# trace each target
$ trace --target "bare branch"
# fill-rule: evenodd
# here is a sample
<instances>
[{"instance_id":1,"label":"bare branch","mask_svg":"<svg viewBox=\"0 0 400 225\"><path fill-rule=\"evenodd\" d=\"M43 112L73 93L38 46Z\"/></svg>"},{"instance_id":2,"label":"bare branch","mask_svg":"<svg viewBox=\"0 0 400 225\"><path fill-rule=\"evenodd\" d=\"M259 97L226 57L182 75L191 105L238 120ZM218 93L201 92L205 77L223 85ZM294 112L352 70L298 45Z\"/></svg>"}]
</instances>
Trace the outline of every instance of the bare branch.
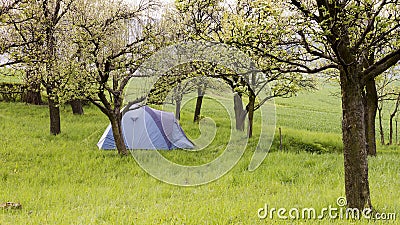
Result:
<instances>
[{"instance_id":1,"label":"bare branch","mask_svg":"<svg viewBox=\"0 0 400 225\"><path fill-rule=\"evenodd\" d=\"M384 72L388 69L394 65L399 61L400 61L400 49L398 49L387 55L380 60L369 67L362 72L362 81L364 85L366 81L372 79Z\"/></svg>"}]
</instances>

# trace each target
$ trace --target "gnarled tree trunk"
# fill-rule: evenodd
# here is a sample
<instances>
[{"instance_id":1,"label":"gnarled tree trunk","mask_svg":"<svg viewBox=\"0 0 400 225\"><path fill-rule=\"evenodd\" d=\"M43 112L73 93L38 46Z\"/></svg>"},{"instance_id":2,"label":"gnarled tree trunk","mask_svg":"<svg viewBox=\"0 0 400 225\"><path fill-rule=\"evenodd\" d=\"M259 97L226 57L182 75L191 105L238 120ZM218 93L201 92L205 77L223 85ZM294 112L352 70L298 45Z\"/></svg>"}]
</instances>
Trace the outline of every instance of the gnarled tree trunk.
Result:
<instances>
[{"instance_id":1,"label":"gnarled tree trunk","mask_svg":"<svg viewBox=\"0 0 400 225\"><path fill-rule=\"evenodd\" d=\"M110 115L109 118L111 122L111 124L113 135L117 150L120 155L128 155L128 150L127 150L123 135L122 130L121 118L122 118L121 114L119 115Z\"/></svg>"},{"instance_id":2,"label":"gnarled tree trunk","mask_svg":"<svg viewBox=\"0 0 400 225\"><path fill-rule=\"evenodd\" d=\"M343 112L342 125L344 152L345 182L346 196L349 208L356 208L360 209L367 208L371 208L370 194L368 176L368 162L366 144L365 128L363 96L362 97L363 88L360 81L357 77L357 66L349 67L347 72L341 67L340 74L340 79L342 95L342 108Z\"/></svg>"}]
</instances>

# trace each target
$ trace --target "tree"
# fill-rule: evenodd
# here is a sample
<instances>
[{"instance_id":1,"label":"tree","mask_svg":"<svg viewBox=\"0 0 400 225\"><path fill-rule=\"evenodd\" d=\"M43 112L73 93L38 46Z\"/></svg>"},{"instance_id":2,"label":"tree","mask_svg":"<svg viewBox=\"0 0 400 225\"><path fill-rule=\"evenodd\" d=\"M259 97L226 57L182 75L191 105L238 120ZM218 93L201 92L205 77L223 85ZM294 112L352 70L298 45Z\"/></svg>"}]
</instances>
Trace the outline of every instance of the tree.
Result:
<instances>
[{"instance_id":1,"label":"tree","mask_svg":"<svg viewBox=\"0 0 400 225\"><path fill-rule=\"evenodd\" d=\"M368 114L365 100L369 105L369 100L364 91L372 80L392 66L400 60L400 52L398 39L400 27L399 6L398 1L331 1L327 0L305 1L290 0L285 3L289 10L294 10L281 20L289 21L285 28L295 29L287 33L292 33L290 40L281 40L289 46L293 43L297 50L303 57L278 58L282 61L292 65L298 64L299 70L306 73L322 71L326 69L335 68L339 73L342 98L343 119L342 124L342 132L344 148L345 186L348 207L361 209L372 207L370 196L368 173L368 161L367 156L368 150L365 118ZM315 61L320 60L322 65L314 70L307 69L302 65L311 60Z\"/></svg>"},{"instance_id":2,"label":"tree","mask_svg":"<svg viewBox=\"0 0 400 225\"><path fill-rule=\"evenodd\" d=\"M155 28L156 28L148 13L152 11L157 5L152 1L141 1L139 5L133 6L121 1L84 1L74 9L74 17L72 23L78 31L75 40L76 45L80 45L84 47L80 50L83 62L81 67L85 72L81 74L89 78L89 86L86 95L89 101L95 105L107 116L111 123L113 134L117 149L119 154L124 155L128 154L122 134L122 129L121 124L124 95L124 89L130 79L135 76L140 76L135 73L142 61L148 57L151 53L157 50ZM146 96L139 96L137 102L143 101Z\"/></svg>"},{"instance_id":3,"label":"tree","mask_svg":"<svg viewBox=\"0 0 400 225\"><path fill-rule=\"evenodd\" d=\"M203 102L203 97L204 97L207 86L207 80L204 78L206 77L197 77L199 78L195 79L195 83L197 87L197 92L196 105L193 120L195 122L199 122L200 120L201 110Z\"/></svg>"},{"instance_id":4,"label":"tree","mask_svg":"<svg viewBox=\"0 0 400 225\"><path fill-rule=\"evenodd\" d=\"M171 103L175 102L176 107L175 114L176 119L180 120L180 111L183 95L196 91L197 93L196 103L193 122L198 122L200 119L200 112L201 110L203 97L207 88L210 87L214 89L219 89L212 81L212 78L220 78L224 70L222 67L208 62L199 62L195 61L195 62L184 63L177 66L168 71L156 82L151 90L148 102L155 104L163 104L167 100L168 95L172 90Z\"/></svg>"},{"instance_id":5,"label":"tree","mask_svg":"<svg viewBox=\"0 0 400 225\"><path fill-rule=\"evenodd\" d=\"M18 0L8 1L3 0L1 3L0 8L0 16L4 16L3 15L8 13L11 9L15 8L21 1L22 3L22 0Z\"/></svg>"},{"instance_id":6,"label":"tree","mask_svg":"<svg viewBox=\"0 0 400 225\"><path fill-rule=\"evenodd\" d=\"M400 58L399 39L400 22L398 1L332 1L328 0L302 1L293 0L281 2L263 1L249 1L243 0L236 3L237 11L243 13L226 14L226 22L217 27L217 31L225 30L227 34L233 34L224 42L236 46L253 57L262 71L273 78L280 74L304 74L328 72L334 70L338 72L341 87L343 116L342 125L345 165L345 187L348 207L360 209L371 206L368 176L368 151L375 148L375 142L373 126L371 122L376 110L376 94L374 78L398 62ZM224 40L224 35L213 35L220 40Z\"/></svg>"},{"instance_id":7,"label":"tree","mask_svg":"<svg viewBox=\"0 0 400 225\"><path fill-rule=\"evenodd\" d=\"M1 54L5 60L0 66L12 67L15 71L24 71L25 73L23 80L27 85L28 89L26 95L23 100L28 103L35 104L41 104L42 102L40 92L40 80L36 79L34 81L29 78L34 77L38 77L34 68L34 67L27 65L25 60L20 56L22 51L28 52L36 43L39 39L34 31L32 22L34 18L26 14L30 11L29 10L25 1L15 1L12 7L7 7L6 13L2 14L2 25L1 42L2 48ZM6 10L0 10L3 12Z\"/></svg>"},{"instance_id":8,"label":"tree","mask_svg":"<svg viewBox=\"0 0 400 225\"><path fill-rule=\"evenodd\" d=\"M252 137L253 117L254 111L257 110L270 99L278 97L289 97L293 95L301 89L314 88L313 80L302 74L294 74L282 69L284 64L263 53L278 52L282 54L283 50L277 51L278 46L270 39L274 37L270 32L280 32L279 28L271 29L276 21L270 21L271 16L279 14L279 10L275 10L270 4L259 1L236 1L230 5L217 0L202 1L192 0L181 0L176 2L178 18L176 20L180 23L183 30L178 32L185 34L189 39L212 41L226 44L233 46L246 53L253 59L254 63L253 68L248 68L248 72L244 74L228 74L224 79L231 88L235 90L234 101L236 123L236 127L239 131L244 129L244 121L247 115L249 123L248 130L248 136ZM243 107L242 97L245 95L249 97L247 105ZM271 86L271 91L267 91L267 86ZM254 48L251 46L257 46L261 48ZM260 97L266 93L265 97Z\"/></svg>"},{"instance_id":9,"label":"tree","mask_svg":"<svg viewBox=\"0 0 400 225\"><path fill-rule=\"evenodd\" d=\"M202 104L203 97L204 97L207 86L211 84L211 81L205 77L201 75L190 78L186 78L185 80L181 81L178 82L173 90L173 101L175 101L175 116L177 120L180 120L181 103L184 95L190 93L194 91L197 91L196 105L193 120L194 122L198 122L200 119L200 115Z\"/></svg>"},{"instance_id":10,"label":"tree","mask_svg":"<svg viewBox=\"0 0 400 225\"><path fill-rule=\"evenodd\" d=\"M32 66L25 65L25 73L24 82L27 84L28 88L24 101L29 104L39 105L43 104L43 102L41 92L41 84L39 79L40 75L36 73L40 72Z\"/></svg>"},{"instance_id":11,"label":"tree","mask_svg":"<svg viewBox=\"0 0 400 225\"><path fill-rule=\"evenodd\" d=\"M9 40L9 35L8 31L9 27L8 28L9 22L8 22L10 15L10 11L20 8L20 7L22 0L13 0L9 1L3 0L0 4L0 24L1 28L0 35L1 33L0 40L1 38L0 45L0 55L7 53L7 51L11 48L13 48L21 45L21 43L15 43ZM0 67L3 67L14 63L6 62L6 63L2 63L1 62Z\"/></svg>"},{"instance_id":12,"label":"tree","mask_svg":"<svg viewBox=\"0 0 400 225\"><path fill-rule=\"evenodd\" d=\"M181 104L184 92L185 93L186 88L180 83L178 83L174 89L173 92L173 101L174 99L176 104L175 109L175 117L177 120L181 120L180 119L181 112L180 114L181 108Z\"/></svg>"},{"instance_id":13,"label":"tree","mask_svg":"<svg viewBox=\"0 0 400 225\"><path fill-rule=\"evenodd\" d=\"M390 69L381 75L376 78L377 89L378 101L378 105L377 109L378 113L378 119L380 138L381 145L385 145L385 136L382 122L383 116L383 112L384 106L386 102L395 101L397 100L398 91L396 87L396 83L399 81L399 77L396 74L399 66L395 66ZM392 122L388 125L391 126ZM389 130L394 128L389 128Z\"/></svg>"},{"instance_id":14,"label":"tree","mask_svg":"<svg viewBox=\"0 0 400 225\"><path fill-rule=\"evenodd\" d=\"M63 79L59 76L60 72L55 69L58 65L56 64L57 60L57 35L63 35L59 29L63 18L70 8L74 1L75 0L42 0L38 6L38 10L37 12L41 17L36 20L36 24L42 28L43 34L41 42L43 43L44 50L41 52L43 59L44 69L42 72L41 81L46 90L48 97L48 103L50 115L50 133L54 135L61 133L59 101L57 93L57 89L60 85L60 80Z\"/></svg>"},{"instance_id":15,"label":"tree","mask_svg":"<svg viewBox=\"0 0 400 225\"><path fill-rule=\"evenodd\" d=\"M398 93L397 96L395 105L393 110L391 114L390 113L389 132L389 145L392 145L393 143L393 120L396 115L398 111L400 100L400 93Z\"/></svg>"},{"instance_id":16,"label":"tree","mask_svg":"<svg viewBox=\"0 0 400 225\"><path fill-rule=\"evenodd\" d=\"M274 52L277 55L287 54L286 49L273 40L281 32L278 27L273 26L279 22L270 19L281 13L278 9L273 8L270 3L250 1L236 1L235 4L226 9L223 14L220 25L221 29L217 32L217 36L225 43L236 47L249 55L254 61L252 71L246 75L240 75L245 82L241 82L246 84L247 95L249 99L244 111L240 105L235 105L237 118L242 119L247 114L249 119L248 136L252 137L252 120L254 112L260 108L263 104L271 99L278 97L290 97L294 95L299 91L303 89L314 89L315 85L312 78L301 74L293 73L289 69L287 65L272 57L270 53ZM240 103L239 99L243 96L239 92L235 97L235 102ZM241 128L244 121L237 121L238 128ZM267 92L265 96L261 98L261 91ZM272 89L269 92L265 90L268 85ZM258 97L258 103L254 102ZM259 46L254 49L253 46Z\"/></svg>"},{"instance_id":17,"label":"tree","mask_svg":"<svg viewBox=\"0 0 400 225\"><path fill-rule=\"evenodd\" d=\"M14 66L17 71L21 71L25 70L24 82L27 84L28 89L23 101L33 104L42 104L42 101L40 93L40 82L36 78L35 82L28 82L35 71L25 65L23 68L17 66L25 61L20 58L13 57L13 53L17 49L25 48L24 49L30 48L31 45L37 41L37 39L32 39L19 35L22 34L20 30L21 24L26 24L27 20L32 20L32 17L24 17L26 11L22 8L26 5L26 1L20 0L15 0L13 1L3 1L0 7L0 21L1 27L0 40L0 53L6 60L0 64L0 67L9 67Z\"/></svg>"},{"instance_id":18,"label":"tree","mask_svg":"<svg viewBox=\"0 0 400 225\"><path fill-rule=\"evenodd\" d=\"M63 41L69 36L65 34L68 24L65 20L65 16L69 11L75 0L45 0L33 1L29 0L21 3L19 8L12 11L7 21L12 29L8 29L8 35L13 38L12 42L14 47L8 53L13 64L18 63L22 63L27 72L27 81L32 91L38 93L40 89L40 82L44 87L48 97L48 102L50 117L50 133L56 135L61 133L59 104L60 104L58 93L63 82L61 74L63 69L60 65L62 58L59 54L62 50L61 46Z\"/></svg>"}]
</instances>

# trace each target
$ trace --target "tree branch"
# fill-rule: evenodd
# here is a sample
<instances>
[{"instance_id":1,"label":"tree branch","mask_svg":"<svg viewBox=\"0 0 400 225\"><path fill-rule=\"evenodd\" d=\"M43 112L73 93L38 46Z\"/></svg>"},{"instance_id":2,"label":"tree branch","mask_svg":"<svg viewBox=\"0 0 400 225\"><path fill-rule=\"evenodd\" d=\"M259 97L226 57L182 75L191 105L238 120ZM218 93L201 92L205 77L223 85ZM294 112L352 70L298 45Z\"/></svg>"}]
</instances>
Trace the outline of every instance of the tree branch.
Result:
<instances>
[{"instance_id":1,"label":"tree branch","mask_svg":"<svg viewBox=\"0 0 400 225\"><path fill-rule=\"evenodd\" d=\"M373 30L374 26L374 21L375 23L376 18L379 14L383 8L386 4L386 0L383 0L381 4L379 5L378 9L373 15L368 22L368 24L363 33L352 49L354 51L359 48L364 41L368 33L369 33Z\"/></svg>"},{"instance_id":2,"label":"tree branch","mask_svg":"<svg viewBox=\"0 0 400 225\"><path fill-rule=\"evenodd\" d=\"M338 63L337 61L330 56L325 54L320 51L315 50L311 49L310 45L307 41L305 35L303 31L300 31L298 32L302 39L303 45L308 53L309 53L316 56L327 59L333 62ZM313 48L315 48L314 45Z\"/></svg>"},{"instance_id":3,"label":"tree branch","mask_svg":"<svg viewBox=\"0 0 400 225\"><path fill-rule=\"evenodd\" d=\"M298 9L304 14L306 15L304 16L311 18L317 22L319 23L321 22L321 18L315 14L313 13L309 10L302 6L301 2L300 2L296 0L291 0L291 5L295 6Z\"/></svg>"},{"instance_id":4,"label":"tree branch","mask_svg":"<svg viewBox=\"0 0 400 225\"><path fill-rule=\"evenodd\" d=\"M369 67L363 71L361 75L362 77L362 83L364 84L367 80L372 79L384 72L395 64L400 61L400 49L396 49L398 50L394 51L383 58Z\"/></svg>"}]
</instances>

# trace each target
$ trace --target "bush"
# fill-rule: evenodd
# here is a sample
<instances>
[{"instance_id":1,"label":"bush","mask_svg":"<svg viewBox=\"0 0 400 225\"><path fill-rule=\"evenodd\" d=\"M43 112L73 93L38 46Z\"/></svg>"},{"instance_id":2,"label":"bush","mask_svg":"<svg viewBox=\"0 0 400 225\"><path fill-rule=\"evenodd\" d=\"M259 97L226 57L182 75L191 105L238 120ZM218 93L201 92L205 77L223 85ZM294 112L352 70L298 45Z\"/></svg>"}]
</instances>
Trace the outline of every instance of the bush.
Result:
<instances>
[{"instance_id":1,"label":"bush","mask_svg":"<svg viewBox=\"0 0 400 225\"><path fill-rule=\"evenodd\" d=\"M6 82L0 82L0 101L11 102L19 101L23 101L23 100L26 95L27 87L25 84Z\"/></svg>"}]
</instances>

